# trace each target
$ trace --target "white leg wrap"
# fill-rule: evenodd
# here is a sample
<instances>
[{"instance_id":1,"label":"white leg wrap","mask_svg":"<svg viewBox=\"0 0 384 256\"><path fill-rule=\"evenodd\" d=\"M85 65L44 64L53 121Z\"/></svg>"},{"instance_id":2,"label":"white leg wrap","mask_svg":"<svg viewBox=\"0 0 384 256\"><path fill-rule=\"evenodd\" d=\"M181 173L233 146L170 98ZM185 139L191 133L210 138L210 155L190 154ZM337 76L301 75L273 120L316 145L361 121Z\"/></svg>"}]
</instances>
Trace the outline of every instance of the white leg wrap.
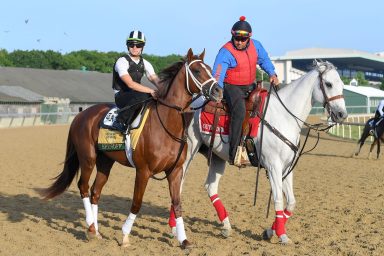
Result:
<instances>
[{"instance_id":1,"label":"white leg wrap","mask_svg":"<svg viewBox=\"0 0 384 256\"><path fill-rule=\"evenodd\" d=\"M91 204L92 208L94 223L94 225L97 232L98 230L98 205L94 204Z\"/></svg>"},{"instance_id":2,"label":"white leg wrap","mask_svg":"<svg viewBox=\"0 0 384 256\"><path fill-rule=\"evenodd\" d=\"M180 217L176 219L176 226L177 238L180 243L180 244L185 240L187 239L184 227L184 225L182 217Z\"/></svg>"},{"instance_id":3,"label":"white leg wrap","mask_svg":"<svg viewBox=\"0 0 384 256\"><path fill-rule=\"evenodd\" d=\"M132 213L131 212L123 225L122 230L124 235L129 235L131 231L132 227L136 217L136 215Z\"/></svg>"},{"instance_id":4,"label":"white leg wrap","mask_svg":"<svg viewBox=\"0 0 384 256\"><path fill-rule=\"evenodd\" d=\"M86 222L88 226L88 227L92 224L94 223L94 218L90 201L89 197L86 197L82 199L85 210L86 216Z\"/></svg>"}]
</instances>

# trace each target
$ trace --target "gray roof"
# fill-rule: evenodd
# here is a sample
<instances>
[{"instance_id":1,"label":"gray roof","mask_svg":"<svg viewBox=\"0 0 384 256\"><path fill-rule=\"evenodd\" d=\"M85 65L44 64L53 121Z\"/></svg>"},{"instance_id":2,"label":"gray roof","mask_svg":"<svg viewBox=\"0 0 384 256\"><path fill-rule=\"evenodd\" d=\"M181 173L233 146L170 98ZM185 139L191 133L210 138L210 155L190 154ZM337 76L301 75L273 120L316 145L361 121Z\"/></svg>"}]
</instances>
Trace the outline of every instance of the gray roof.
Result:
<instances>
[{"instance_id":1,"label":"gray roof","mask_svg":"<svg viewBox=\"0 0 384 256\"><path fill-rule=\"evenodd\" d=\"M0 85L0 92L4 94L9 96L14 97L20 98L26 101L33 102L43 101L44 96L43 96L32 91L19 86L12 86L4 85Z\"/></svg>"},{"instance_id":2,"label":"gray roof","mask_svg":"<svg viewBox=\"0 0 384 256\"><path fill-rule=\"evenodd\" d=\"M272 59L276 60L293 59L291 60L298 59L314 59L319 58L317 59L336 58L362 58L383 63L384 63L384 57L379 54L374 54L367 52L357 50L349 49L325 48L306 48L304 49L300 49L296 50L288 51L285 55L277 57L273 57Z\"/></svg>"},{"instance_id":3,"label":"gray roof","mask_svg":"<svg viewBox=\"0 0 384 256\"><path fill-rule=\"evenodd\" d=\"M367 86L356 86L344 85L344 89L358 94L363 95L370 98L376 98L374 97L380 98L384 98L384 91L379 89Z\"/></svg>"},{"instance_id":4,"label":"gray roof","mask_svg":"<svg viewBox=\"0 0 384 256\"><path fill-rule=\"evenodd\" d=\"M358 50L346 49L322 48L307 48L296 50L288 51L285 55L272 57L271 59L276 61L281 60L292 60L292 67L302 70L309 70L311 66L313 59L321 59L329 61L341 70L352 70L375 73L384 75L384 57L379 53L375 54ZM380 80L380 78L371 75L370 80Z\"/></svg>"},{"instance_id":5,"label":"gray roof","mask_svg":"<svg viewBox=\"0 0 384 256\"><path fill-rule=\"evenodd\" d=\"M4 67L0 67L0 96L0 102L11 101L20 99L25 102L37 101L41 96L46 97L50 97L69 98L71 102L91 103L106 102L114 102L114 94L111 86L112 74L87 71L78 71L74 70L66 71L38 69Z\"/></svg>"}]
</instances>

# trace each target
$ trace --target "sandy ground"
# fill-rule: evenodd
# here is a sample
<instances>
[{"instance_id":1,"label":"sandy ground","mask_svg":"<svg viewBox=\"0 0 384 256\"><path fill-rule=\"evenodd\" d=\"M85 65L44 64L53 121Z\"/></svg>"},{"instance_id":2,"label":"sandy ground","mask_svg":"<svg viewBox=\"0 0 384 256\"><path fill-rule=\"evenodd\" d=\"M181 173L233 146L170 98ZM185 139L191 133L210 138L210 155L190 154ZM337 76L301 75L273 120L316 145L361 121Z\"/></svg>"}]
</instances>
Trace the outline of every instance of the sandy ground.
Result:
<instances>
[{"instance_id":1,"label":"sandy ground","mask_svg":"<svg viewBox=\"0 0 384 256\"><path fill-rule=\"evenodd\" d=\"M383 160L366 160L368 146L358 158L349 158L355 148L355 142L343 141L323 134L317 149L302 157L295 171L294 185L297 201L296 211L287 226L288 234L293 241L292 245L284 246L263 241L261 235L263 230L271 225L274 213L266 219L266 209L269 193L269 184L263 170L261 174L257 206L253 205L256 172L254 168L237 169L229 166L221 182L220 197L228 210L233 228L233 236L225 239L220 236L218 219L203 186L206 176L206 161L201 155L195 159L185 184L183 196L184 218L188 238L197 246L187 253L181 250L176 239L170 237L167 222L168 210L170 203L167 182L151 180L144 197L144 203L133 228L130 248L121 249L118 244L122 236L121 227L129 211L132 196L135 173L133 169L115 165L101 198L99 219L103 241L87 241L85 234L86 227L82 203L75 183L62 195L48 202L41 200L37 191L50 185L52 180L61 170L65 150L68 126L50 126L25 128L1 129L0 138L1 145L0 154L0 255L186 255L281 255L384 255L384 203ZM313 136L307 144L314 145Z\"/></svg>"}]
</instances>

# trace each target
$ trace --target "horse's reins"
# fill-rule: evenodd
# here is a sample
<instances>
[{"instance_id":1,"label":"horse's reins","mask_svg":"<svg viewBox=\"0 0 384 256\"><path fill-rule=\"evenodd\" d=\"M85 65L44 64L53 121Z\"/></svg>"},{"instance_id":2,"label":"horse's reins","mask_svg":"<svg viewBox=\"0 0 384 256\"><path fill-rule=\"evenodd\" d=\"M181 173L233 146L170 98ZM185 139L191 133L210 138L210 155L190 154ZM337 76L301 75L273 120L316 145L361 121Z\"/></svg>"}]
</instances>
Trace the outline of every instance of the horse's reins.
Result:
<instances>
[{"instance_id":1,"label":"horse's reins","mask_svg":"<svg viewBox=\"0 0 384 256\"><path fill-rule=\"evenodd\" d=\"M189 124L193 118L189 118L187 122L186 117L187 115L193 113L194 110L201 108L209 101L207 100L201 107L195 108L189 106L199 97L196 97L191 99L191 100L187 102L186 106L182 107L172 104L170 104L161 99L157 99L155 107L157 115L162 126L168 135L175 141L180 143L178 154L175 161L171 167L165 173L167 174L162 178L158 178L153 175L151 177L156 180L163 180L169 176L175 168L180 158L187 140L186 128ZM158 110L158 105L160 104L173 109L177 110L181 114L182 118L183 125L182 138L180 138L172 134L166 127L161 119L160 114ZM216 83L216 80L205 66L203 66L206 70L210 77L210 78L202 83L195 77L190 69L190 65L198 61L203 61L198 59L191 61L188 65L187 61L185 64L186 74L186 91L191 95L195 94L190 90L189 81L189 75L197 88L202 91L204 86L210 82L212 83L208 90L210 96L213 85ZM189 108L189 111L185 111Z\"/></svg>"}]
</instances>

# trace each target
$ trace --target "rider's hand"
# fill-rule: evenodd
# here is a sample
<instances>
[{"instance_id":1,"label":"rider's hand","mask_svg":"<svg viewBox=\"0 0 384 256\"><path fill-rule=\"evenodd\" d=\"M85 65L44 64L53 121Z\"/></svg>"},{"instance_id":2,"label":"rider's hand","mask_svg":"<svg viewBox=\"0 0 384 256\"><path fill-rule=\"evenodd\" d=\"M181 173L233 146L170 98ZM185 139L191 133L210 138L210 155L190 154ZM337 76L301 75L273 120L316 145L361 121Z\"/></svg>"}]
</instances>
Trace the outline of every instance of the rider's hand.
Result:
<instances>
[{"instance_id":1,"label":"rider's hand","mask_svg":"<svg viewBox=\"0 0 384 256\"><path fill-rule=\"evenodd\" d=\"M154 90L150 93L151 95L154 99L157 99L158 95L157 96L157 92L158 91Z\"/></svg>"},{"instance_id":2,"label":"rider's hand","mask_svg":"<svg viewBox=\"0 0 384 256\"><path fill-rule=\"evenodd\" d=\"M279 89L279 85L280 83L278 79L276 74L271 76L270 77L270 81L271 85L275 86L276 89Z\"/></svg>"}]
</instances>

